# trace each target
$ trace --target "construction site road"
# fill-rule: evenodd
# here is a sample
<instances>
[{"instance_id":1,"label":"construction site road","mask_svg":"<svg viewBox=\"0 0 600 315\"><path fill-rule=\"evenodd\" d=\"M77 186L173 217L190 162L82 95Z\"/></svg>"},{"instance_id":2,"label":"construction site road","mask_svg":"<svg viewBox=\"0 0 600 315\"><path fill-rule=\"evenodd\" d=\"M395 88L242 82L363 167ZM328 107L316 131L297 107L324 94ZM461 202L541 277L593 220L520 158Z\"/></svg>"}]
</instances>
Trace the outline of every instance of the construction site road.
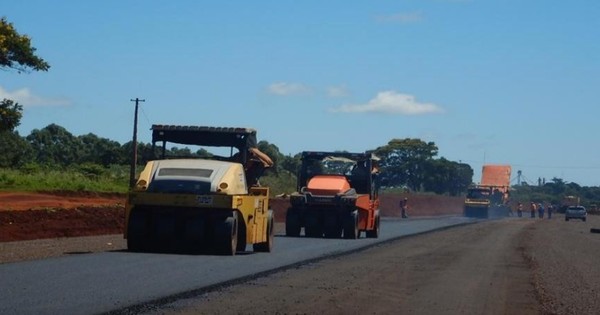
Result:
<instances>
[{"instance_id":1,"label":"construction site road","mask_svg":"<svg viewBox=\"0 0 600 315\"><path fill-rule=\"evenodd\" d=\"M339 255L403 237L439 229L476 222L472 219L453 216L406 220L394 219L382 219L379 239L343 240L339 239L288 238L281 235L276 236L274 253L264 253L242 252L230 257L203 255L136 253L118 251L66 256L47 259L0 264L0 314L91 314L109 312L116 313L138 313L155 309L162 305L186 298L193 297L221 286L255 278L260 275L328 257Z\"/></svg>"}]
</instances>

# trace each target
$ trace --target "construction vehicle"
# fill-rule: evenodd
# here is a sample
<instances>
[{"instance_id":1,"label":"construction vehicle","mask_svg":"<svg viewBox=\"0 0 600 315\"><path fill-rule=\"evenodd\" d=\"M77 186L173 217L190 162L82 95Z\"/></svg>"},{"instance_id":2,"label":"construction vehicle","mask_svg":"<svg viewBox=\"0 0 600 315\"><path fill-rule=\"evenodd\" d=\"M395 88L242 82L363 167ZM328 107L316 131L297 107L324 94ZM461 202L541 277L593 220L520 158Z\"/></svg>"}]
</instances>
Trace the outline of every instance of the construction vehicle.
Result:
<instances>
[{"instance_id":1,"label":"construction vehicle","mask_svg":"<svg viewBox=\"0 0 600 315\"><path fill-rule=\"evenodd\" d=\"M558 213L565 213L567 208L569 207L573 207L580 206L580 198L576 196L570 195L566 195L562 198L560 206L558 210Z\"/></svg>"},{"instance_id":2,"label":"construction vehicle","mask_svg":"<svg viewBox=\"0 0 600 315\"><path fill-rule=\"evenodd\" d=\"M510 194L509 190L510 186L511 166L507 165L484 165L482 169L482 176L480 184L470 187L467 192L464 205L464 216L469 217L483 218L502 217L508 216L510 212L509 198Z\"/></svg>"},{"instance_id":3,"label":"construction vehicle","mask_svg":"<svg viewBox=\"0 0 600 315\"><path fill-rule=\"evenodd\" d=\"M235 256L236 251L244 251L247 244L252 244L255 252L268 252L272 250L274 221L273 212L269 207L269 189L258 185L257 180L264 169L272 165L270 158L256 148L256 130L248 128L152 125L152 152L161 152L159 159L148 162L128 195L124 236L127 240L127 246L130 251L189 252L204 252ZM167 143L212 147L228 148L229 157L213 155L207 158L180 158L170 159L165 156ZM156 142L162 142L161 148L156 147Z\"/></svg>"},{"instance_id":4,"label":"construction vehicle","mask_svg":"<svg viewBox=\"0 0 600 315\"><path fill-rule=\"evenodd\" d=\"M304 235L308 237L316 237L358 239L364 230L368 238L379 238L380 224L378 187L378 158L370 152L360 153L334 152L307 152L301 152L301 164L297 179L297 192L290 194L290 205L286 215L286 236L298 237L304 227Z\"/></svg>"}]
</instances>

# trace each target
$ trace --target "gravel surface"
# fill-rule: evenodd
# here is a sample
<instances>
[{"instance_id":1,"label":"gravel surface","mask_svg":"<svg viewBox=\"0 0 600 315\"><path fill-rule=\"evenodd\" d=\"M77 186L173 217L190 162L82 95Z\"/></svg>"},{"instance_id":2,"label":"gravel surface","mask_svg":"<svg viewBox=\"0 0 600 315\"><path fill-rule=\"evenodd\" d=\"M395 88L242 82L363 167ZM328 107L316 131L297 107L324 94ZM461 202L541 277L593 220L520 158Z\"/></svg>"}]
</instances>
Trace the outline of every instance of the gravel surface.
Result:
<instances>
[{"instance_id":1,"label":"gravel surface","mask_svg":"<svg viewBox=\"0 0 600 315\"><path fill-rule=\"evenodd\" d=\"M121 250L126 250L126 241L121 233L111 235L76 237L49 239L43 239L26 241L4 242L0 242L0 263L6 263L41 259L71 255Z\"/></svg>"},{"instance_id":2,"label":"gravel surface","mask_svg":"<svg viewBox=\"0 0 600 315\"><path fill-rule=\"evenodd\" d=\"M564 221L563 216L559 216L555 219L549 220L541 220L536 224L528 227L523 240L525 248L525 254L533 271L534 282L538 293L538 298L542 302L544 312L550 314L600 314L600 233L590 233L591 228L600 228L600 216L588 216L587 223L576 220Z\"/></svg>"}]
</instances>

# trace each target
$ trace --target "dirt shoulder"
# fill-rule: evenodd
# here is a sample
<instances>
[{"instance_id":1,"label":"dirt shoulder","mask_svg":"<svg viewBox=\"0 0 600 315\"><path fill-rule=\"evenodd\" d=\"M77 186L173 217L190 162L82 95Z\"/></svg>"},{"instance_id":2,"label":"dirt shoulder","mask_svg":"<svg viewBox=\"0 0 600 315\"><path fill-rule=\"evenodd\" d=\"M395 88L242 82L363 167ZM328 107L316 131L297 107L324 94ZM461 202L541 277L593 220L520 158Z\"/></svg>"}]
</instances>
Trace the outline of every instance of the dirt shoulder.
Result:
<instances>
[{"instance_id":1,"label":"dirt shoulder","mask_svg":"<svg viewBox=\"0 0 600 315\"><path fill-rule=\"evenodd\" d=\"M526 256L533 272L534 282L539 299L543 304L544 313L555 314L598 314L600 307L600 233L590 233L591 228L600 228L600 216L596 215L592 216L588 215L587 223L576 220L565 222L562 215L553 220L542 220L536 224L528 227L523 239Z\"/></svg>"},{"instance_id":2,"label":"dirt shoulder","mask_svg":"<svg viewBox=\"0 0 600 315\"><path fill-rule=\"evenodd\" d=\"M111 193L75 192L61 191L56 191L51 193L27 192L0 192L0 211L13 211L36 210L59 209L73 209L81 207L91 207L108 206L112 207L125 205L125 194Z\"/></svg>"}]
</instances>

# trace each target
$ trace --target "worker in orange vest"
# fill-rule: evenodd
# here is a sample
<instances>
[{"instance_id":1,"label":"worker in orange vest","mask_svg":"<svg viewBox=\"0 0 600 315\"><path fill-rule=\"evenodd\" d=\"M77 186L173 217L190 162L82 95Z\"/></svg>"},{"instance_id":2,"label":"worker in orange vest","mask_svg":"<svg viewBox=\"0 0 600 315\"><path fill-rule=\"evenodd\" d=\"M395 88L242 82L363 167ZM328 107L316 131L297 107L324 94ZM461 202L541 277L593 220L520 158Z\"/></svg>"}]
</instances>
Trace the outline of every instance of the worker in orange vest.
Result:
<instances>
[{"instance_id":1,"label":"worker in orange vest","mask_svg":"<svg viewBox=\"0 0 600 315\"><path fill-rule=\"evenodd\" d=\"M408 208L408 200L409 199L405 198L404 199L400 201L401 215L402 218L408 218L407 212Z\"/></svg>"}]
</instances>

